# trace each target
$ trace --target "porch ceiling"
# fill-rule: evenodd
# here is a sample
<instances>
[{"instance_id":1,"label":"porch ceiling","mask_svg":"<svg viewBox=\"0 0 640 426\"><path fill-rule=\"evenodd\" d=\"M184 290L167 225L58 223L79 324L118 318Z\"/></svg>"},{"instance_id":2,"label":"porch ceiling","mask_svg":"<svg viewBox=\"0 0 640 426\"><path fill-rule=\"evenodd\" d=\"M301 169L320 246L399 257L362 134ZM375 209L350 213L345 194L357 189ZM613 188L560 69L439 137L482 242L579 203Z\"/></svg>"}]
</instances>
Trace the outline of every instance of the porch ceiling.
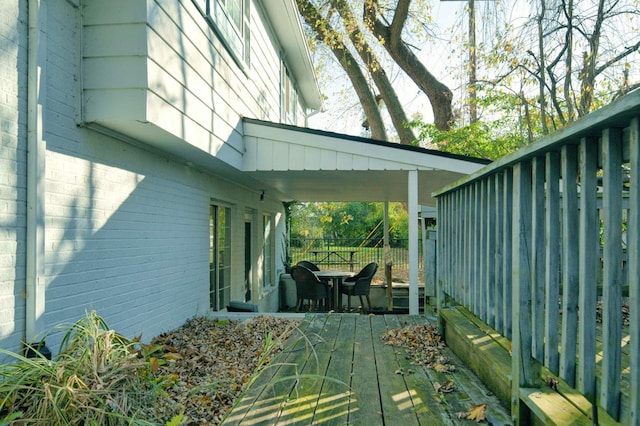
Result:
<instances>
[{"instance_id":1,"label":"porch ceiling","mask_svg":"<svg viewBox=\"0 0 640 426\"><path fill-rule=\"evenodd\" d=\"M264 184L266 188L277 191L283 199L301 201L375 201L408 202L408 171L402 171L384 170L380 171L372 170L361 171L345 170L312 170L310 171L258 171L248 173L251 177ZM418 172L418 199L420 204L435 206L435 200L430 196L433 192L465 176L465 174L438 170L427 170Z\"/></svg>"},{"instance_id":2,"label":"porch ceiling","mask_svg":"<svg viewBox=\"0 0 640 426\"><path fill-rule=\"evenodd\" d=\"M486 165L488 161L419 148L305 128L283 125L251 119L243 119L245 149L244 160L244 174L263 185L264 190L270 195L285 201L385 201L408 202L408 173L413 170L418 170L418 203L434 207L436 201L430 196L435 191Z\"/></svg>"}]
</instances>

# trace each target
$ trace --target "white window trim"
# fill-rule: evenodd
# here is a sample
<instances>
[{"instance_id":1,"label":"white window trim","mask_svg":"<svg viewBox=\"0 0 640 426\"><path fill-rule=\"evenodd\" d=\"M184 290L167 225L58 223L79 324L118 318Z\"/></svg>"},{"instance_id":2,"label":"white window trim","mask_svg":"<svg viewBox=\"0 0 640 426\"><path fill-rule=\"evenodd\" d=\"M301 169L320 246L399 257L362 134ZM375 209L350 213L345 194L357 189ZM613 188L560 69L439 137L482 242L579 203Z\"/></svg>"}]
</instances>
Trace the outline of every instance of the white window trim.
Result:
<instances>
[{"instance_id":1,"label":"white window trim","mask_svg":"<svg viewBox=\"0 0 640 426\"><path fill-rule=\"evenodd\" d=\"M227 10L226 6L219 0L192 0L209 25L216 34L228 52L239 67L244 71L250 66L250 26L251 0L241 0L242 8L242 28L238 28Z\"/></svg>"}]
</instances>

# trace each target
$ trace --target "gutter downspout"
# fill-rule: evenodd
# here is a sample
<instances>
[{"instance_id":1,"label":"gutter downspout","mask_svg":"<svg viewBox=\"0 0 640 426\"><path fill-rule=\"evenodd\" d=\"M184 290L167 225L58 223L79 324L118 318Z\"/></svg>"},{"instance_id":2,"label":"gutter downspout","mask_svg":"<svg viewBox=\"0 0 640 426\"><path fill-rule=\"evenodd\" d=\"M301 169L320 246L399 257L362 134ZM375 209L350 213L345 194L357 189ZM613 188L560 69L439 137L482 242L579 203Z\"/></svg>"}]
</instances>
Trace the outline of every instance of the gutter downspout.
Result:
<instances>
[{"instance_id":1,"label":"gutter downspout","mask_svg":"<svg viewBox=\"0 0 640 426\"><path fill-rule=\"evenodd\" d=\"M39 0L28 0L28 36L27 107L27 199L26 222L26 279L25 356L35 356L39 353L50 359L51 353L39 335L42 330L41 318L45 309L45 291L43 279L44 263L44 218L45 204L44 191L46 143L43 137L44 102L46 97L45 85L46 45L46 2Z\"/></svg>"}]
</instances>

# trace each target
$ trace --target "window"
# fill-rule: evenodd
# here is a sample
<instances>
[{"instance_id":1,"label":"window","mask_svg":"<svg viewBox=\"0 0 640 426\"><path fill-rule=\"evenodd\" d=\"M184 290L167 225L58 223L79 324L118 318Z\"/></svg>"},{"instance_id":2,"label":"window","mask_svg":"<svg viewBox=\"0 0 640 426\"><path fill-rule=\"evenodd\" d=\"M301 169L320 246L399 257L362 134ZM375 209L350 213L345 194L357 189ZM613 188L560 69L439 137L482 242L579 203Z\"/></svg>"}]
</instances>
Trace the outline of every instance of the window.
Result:
<instances>
[{"instance_id":1,"label":"window","mask_svg":"<svg viewBox=\"0 0 640 426\"><path fill-rule=\"evenodd\" d=\"M282 117L281 121L286 124L297 124L297 116L296 112L297 98L297 93L289 72L283 62L281 68L281 117Z\"/></svg>"},{"instance_id":2,"label":"window","mask_svg":"<svg viewBox=\"0 0 640 426\"><path fill-rule=\"evenodd\" d=\"M263 251L263 285L266 286L271 285L273 281L272 269L273 265L273 239L272 216L269 214L264 214L263 219L264 242Z\"/></svg>"},{"instance_id":3,"label":"window","mask_svg":"<svg viewBox=\"0 0 640 426\"><path fill-rule=\"evenodd\" d=\"M210 244L209 248L210 262L210 308L215 311L223 309L229 304L231 288L231 208L213 204L210 207Z\"/></svg>"},{"instance_id":4,"label":"window","mask_svg":"<svg viewBox=\"0 0 640 426\"><path fill-rule=\"evenodd\" d=\"M248 67L250 63L250 26L251 0L192 0L196 5L211 27L216 33L223 43L228 51L241 68Z\"/></svg>"}]
</instances>

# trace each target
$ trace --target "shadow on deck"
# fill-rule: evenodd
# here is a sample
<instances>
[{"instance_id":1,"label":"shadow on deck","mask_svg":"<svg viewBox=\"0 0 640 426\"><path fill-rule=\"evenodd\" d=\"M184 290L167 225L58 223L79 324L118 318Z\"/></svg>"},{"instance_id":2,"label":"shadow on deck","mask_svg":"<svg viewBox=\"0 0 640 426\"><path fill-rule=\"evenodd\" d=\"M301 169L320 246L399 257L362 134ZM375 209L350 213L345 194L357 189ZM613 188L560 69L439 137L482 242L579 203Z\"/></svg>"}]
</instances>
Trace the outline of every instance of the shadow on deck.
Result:
<instances>
[{"instance_id":1,"label":"shadow on deck","mask_svg":"<svg viewBox=\"0 0 640 426\"><path fill-rule=\"evenodd\" d=\"M222 424L229 425L349 424L354 425L434 425L475 424L474 420L458 419L458 413L468 411L472 404L487 404L486 417L491 424L511 424L508 412L481 382L448 348L444 348L445 354L456 368L454 373L440 373L426 366L412 365L403 348L387 345L379 338L384 332L406 326L422 324L435 321L434 317L396 315L307 314L298 334L290 338L283 350L246 391L243 397ZM450 380L456 384L452 393L437 393L433 385L442 384Z\"/></svg>"}]
</instances>

